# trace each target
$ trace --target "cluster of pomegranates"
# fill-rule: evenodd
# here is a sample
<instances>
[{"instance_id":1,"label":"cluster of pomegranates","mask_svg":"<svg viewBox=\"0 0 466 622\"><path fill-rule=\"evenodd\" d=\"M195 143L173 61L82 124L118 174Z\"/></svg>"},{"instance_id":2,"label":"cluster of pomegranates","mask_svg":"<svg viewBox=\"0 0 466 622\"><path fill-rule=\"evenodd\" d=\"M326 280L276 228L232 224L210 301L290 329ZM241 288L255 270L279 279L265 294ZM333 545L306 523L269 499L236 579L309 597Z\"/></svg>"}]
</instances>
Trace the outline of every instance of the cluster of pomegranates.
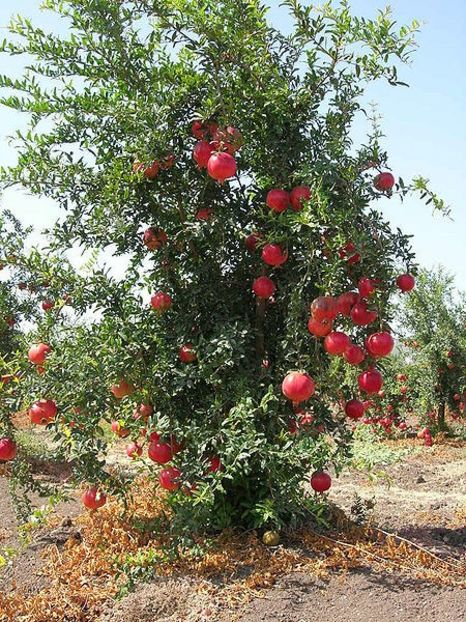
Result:
<instances>
[{"instance_id":1,"label":"cluster of pomegranates","mask_svg":"<svg viewBox=\"0 0 466 622\"><path fill-rule=\"evenodd\" d=\"M217 123L213 122L204 123L198 120L192 124L192 132L194 137L198 139L193 151L193 158L200 169L206 169L210 177L221 183L235 176L237 170L237 166L234 154L241 148L243 141L242 136L238 129L231 126L223 127L219 127Z\"/></svg>"},{"instance_id":2,"label":"cluster of pomegranates","mask_svg":"<svg viewBox=\"0 0 466 622\"><path fill-rule=\"evenodd\" d=\"M266 200L266 205L272 212L279 213L284 213L290 206L293 211L299 211L303 209L305 202L310 200L311 196L311 191L310 186L302 185L294 188L289 192L283 189L274 188L267 193Z\"/></svg>"},{"instance_id":3,"label":"cluster of pomegranates","mask_svg":"<svg viewBox=\"0 0 466 622\"><path fill-rule=\"evenodd\" d=\"M174 154L169 154L158 160L154 160L147 164L145 164L139 161L135 161L133 164L132 169L134 173L142 173L146 179L151 180L155 179L158 175L160 171L170 169L174 165L175 159Z\"/></svg>"}]
</instances>

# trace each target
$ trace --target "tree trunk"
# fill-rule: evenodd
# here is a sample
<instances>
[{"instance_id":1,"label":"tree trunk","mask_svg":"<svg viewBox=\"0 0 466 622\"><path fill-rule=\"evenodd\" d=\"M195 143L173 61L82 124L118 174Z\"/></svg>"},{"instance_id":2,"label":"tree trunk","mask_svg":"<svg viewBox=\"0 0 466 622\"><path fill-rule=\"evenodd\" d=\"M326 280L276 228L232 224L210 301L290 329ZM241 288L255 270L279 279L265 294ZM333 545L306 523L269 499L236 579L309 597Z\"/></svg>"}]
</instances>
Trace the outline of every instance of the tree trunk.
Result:
<instances>
[{"instance_id":1,"label":"tree trunk","mask_svg":"<svg viewBox=\"0 0 466 622\"><path fill-rule=\"evenodd\" d=\"M446 406L444 400L439 403L437 414L437 422L439 430L446 430L445 417L445 410Z\"/></svg>"}]
</instances>

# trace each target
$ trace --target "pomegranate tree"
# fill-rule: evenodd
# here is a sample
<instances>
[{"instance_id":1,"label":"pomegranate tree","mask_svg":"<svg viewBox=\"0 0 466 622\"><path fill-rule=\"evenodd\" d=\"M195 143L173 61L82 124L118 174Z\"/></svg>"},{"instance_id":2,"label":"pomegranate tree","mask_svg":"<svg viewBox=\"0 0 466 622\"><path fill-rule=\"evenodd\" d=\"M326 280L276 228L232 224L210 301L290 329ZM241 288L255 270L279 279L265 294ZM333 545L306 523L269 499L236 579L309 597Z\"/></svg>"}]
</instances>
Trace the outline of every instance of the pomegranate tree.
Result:
<instances>
[{"instance_id":1,"label":"pomegranate tree","mask_svg":"<svg viewBox=\"0 0 466 622\"><path fill-rule=\"evenodd\" d=\"M52 45L43 29L13 21L13 39L5 48L13 54L27 52L30 68L21 80L19 98L9 97L9 106L34 111L29 120L42 128L17 136L18 163L3 171L2 185L20 184L31 193L56 201L59 212L50 240L56 253L78 248L101 254L80 276L48 258L35 259L48 285L39 300L54 302L47 312L38 307L38 319L20 350L20 401L40 424L45 422L87 489L82 501L93 510L104 502L106 493L124 492L126 485L105 462L109 440L101 433L104 421L128 441L127 454L155 473L169 498L173 527L277 526L303 518L320 505L309 488L324 493L332 484L328 470L339 471L345 463L352 437L351 419L360 418L362 400L380 391L391 340L393 314L389 296L411 285L399 275L417 273L407 236L390 229L377 208L379 199L395 201L396 195L419 189L440 210L443 203L418 179L411 184L397 183L378 138L369 136L361 147L350 142L352 123L363 114L360 101L366 85L377 78L397 84L395 66L410 58L414 26L399 29L388 12L362 24L345 9L326 6L310 20L299 2L284 2L295 28L283 47L283 35L270 26L260 0L229 0L176 3L101 0L98 5L69 0L49 4L55 12L66 14L74 35ZM24 272L31 260L24 251L17 254L17 280L30 285ZM55 409L36 401L42 398L55 403Z\"/></svg>"}]
</instances>

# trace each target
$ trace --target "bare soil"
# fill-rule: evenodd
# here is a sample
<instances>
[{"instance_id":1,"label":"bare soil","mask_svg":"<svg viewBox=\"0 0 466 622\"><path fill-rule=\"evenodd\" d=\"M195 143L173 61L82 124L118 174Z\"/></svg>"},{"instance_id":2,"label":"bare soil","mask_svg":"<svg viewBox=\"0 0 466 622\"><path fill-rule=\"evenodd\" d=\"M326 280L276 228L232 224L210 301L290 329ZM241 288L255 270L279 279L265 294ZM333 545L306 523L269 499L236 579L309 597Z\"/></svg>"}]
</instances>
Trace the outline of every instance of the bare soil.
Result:
<instances>
[{"instance_id":1,"label":"bare soil","mask_svg":"<svg viewBox=\"0 0 466 622\"><path fill-rule=\"evenodd\" d=\"M200 585L185 577L160 578L148 584L140 585L134 592L117 602L107 602L96 622L260 622L394 622L463 622L466 618L466 590L438 586L393 573L378 573L363 569L343 574L333 573L326 583L300 571L284 576L270 589L246 602L226 602L220 587L213 582ZM466 561L466 445L454 443L427 449L406 457L401 463L381 468L386 471L386 478L373 481L368 475L349 471L335 481L331 495L332 501L354 516L364 508L365 516L382 528L412 540L441 557L453 561ZM7 549L16 548L17 552L5 570L0 569L0 590L7 591L20 584L26 595L40 591L45 578L41 575L42 556L50 545L60 548L69 538L79 539L80 535L75 526L74 518L80 511L80 504L72 500L58 507L52 528L38 530L27 547L21 544L4 477L0 477L0 555ZM54 477L53 470L47 477Z\"/></svg>"}]
</instances>

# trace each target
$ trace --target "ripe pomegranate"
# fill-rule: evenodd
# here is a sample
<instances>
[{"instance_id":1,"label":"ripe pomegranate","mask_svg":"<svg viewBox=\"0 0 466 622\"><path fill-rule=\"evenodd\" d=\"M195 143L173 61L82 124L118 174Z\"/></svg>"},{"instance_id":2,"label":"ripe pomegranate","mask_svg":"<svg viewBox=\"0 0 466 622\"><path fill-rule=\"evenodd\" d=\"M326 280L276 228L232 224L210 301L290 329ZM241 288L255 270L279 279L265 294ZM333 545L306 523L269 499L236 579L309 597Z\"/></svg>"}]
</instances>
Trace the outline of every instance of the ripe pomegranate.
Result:
<instances>
[{"instance_id":1,"label":"ripe pomegranate","mask_svg":"<svg viewBox=\"0 0 466 622\"><path fill-rule=\"evenodd\" d=\"M169 491L174 491L179 489L182 483L179 481L181 474L180 470L175 467L168 467L168 468L161 470L159 474L159 482L161 487Z\"/></svg>"},{"instance_id":2,"label":"ripe pomegranate","mask_svg":"<svg viewBox=\"0 0 466 622\"><path fill-rule=\"evenodd\" d=\"M313 379L306 373L295 371L287 374L282 384L282 392L288 399L295 403L299 403L307 400L315 393L315 384Z\"/></svg>"},{"instance_id":3,"label":"ripe pomegranate","mask_svg":"<svg viewBox=\"0 0 466 622\"><path fill-rule=\"evenodd\" d=\"M160 228L156 229L150 227L143 233L143 244L150 250L156 250L167 243L168 237L164 230Z\"/></svg>"},{"instance_id":4,"label":"ripe pomegranate","mask_svg":"<svg viewBox=\"0 0 466 622\"><path fill-rule=\"evenodd\" d=\"M370 394L376 394L382 388L383 384L383 378L379 371L375 369L371 369L362 373L358 377L358 384L361 391Z\"/></svg>"},{"instance_id":5,"label":"ripe pomegranate","mask_svg":"<svg viewBox=\"0 0 466 622\"><path fill-rule=\"evenodd\" d=\"M361 418L364 414L365 410L364 403L356 399L351 399L346 403L345 408L345 412L347 416L351 419L356 420Z\"/></svg>"},{"instance_id":6,"label":"ripe pomegranate","mask_svg":"<svg viewBox=\"0 0 466 622\"><path fill-rule=\"evenodd\" d=\"M16 324L16 321L14 317L12 316L7 316L5 319L6 324L11 328Z\"/></svg>"},{"instance_id":7,"label":"ripe pomegranate","mask_svg":"<svg viewBox=\"0 0 466 622\"><path fill-rule=\"evenodd\" d=\"M404 274L397 277L396 282L400 290L404 293L409 292L414 289L415 285L415 280L413 276L409 274Z\"/></svg>"},{"instance_id":8,"label":"ripe pomegranate","mask_svg":"<svg viewBox=\"0 0 466 622\"><path fill-rule=\"evenodd\" d=\"M293 189L290 194L290 200L291 206L294 211L300 211L304 206L304 202L309 200L311 197L311 191L310 187L306 186L298 186Z\"/></svg>"},{"instance_id":9,"label":"ripe pomegranate","mask_svg":"<svg viewBox=\"0 0 466 622\"><path fill-rule=\"evenodd\" d=\"M334 297L330 296L320 296L313 301L310 308L311 314L314 319L320 322L326 320L333 321L338 313L337 303Z\"/></svg>"},{"instance_id":10,"label":"ripe pomegranate","mask_svg":"<svg viewBox=\"0 0 466 622\"><path fill-rule=\"evenodd\" d=\"M141 418L147 420L153 413L153 406L150 404L143 403L138 406L136 406L136 407L133 414L133 418L135 419L139 419Z\"/></svg>"},{"instance_id":11,"label":"ripe pomegranate","mask_svg":"<svg viewBox=\"0 0 466 622\"><path fill-rule=\"evenodd\" d=\"M386 332L378 332L370 335L366 340L366 347L369 353L374 357L384 357L390 354L394 347L394 340L390 333Z\"/></svg>"},{"instance_id":12,"label":"ripe pomegranate","mask_svg":"<svg viewBox=\"0 0 466 622\"><path fill-rule=\"evenodd\" d=\"M30 347L28 354L28 358L30 362L36 365L42 365L45 361L47 356L51 351L51 347L47 344L43 343L38 344Z\"/></svg>"},{"instance_id":13,"label":"ripe pomegranate","mask_svg":"<svg viewBox=\"0 0 466 622\"><path fill-rule=\"evenodd\" d=\"M352 307L358 302L359 298L358 294L355 292L347 292L342 294L338 297L336 302L337 306L338 313L344 316L349 317L351 312Z\"/></svg>"},{"instance_id":14,"label":"ripe pomegranate","mask_svg":"<svg viewBox=\"0 0 466 622\"><path fill-rule=\"evenodd\" d=\"M327 352L332 355L339 355L344 354L346 350L350 344L350 338L345 333L338 331L333 331L326 336L324 340L324 347Z\"/></svg>"},{"instance_id":15,"label":"ripe pomegranate","mask_svg":"<svg viewBox=\"0 0 466 622\"><path fill-rule=\"evenodd\" d=\"M273 281L267 277L263 276L254 280L252 289L258 298L268 299L275 293L276 287Z\"/></svg>"},{"instance_id":16,"label":"ripe pomegranate","mask_svg":"<svg viewBox=\"0 0 466 622\"><path fill-rule=\"evenodd\" d=\"M235 176L237 170L237 166L234 157L227 153L223 152L214 152L211 156L208 162L207 169L208 174L214 179L222 183L227 179Z\"/></svg>"},{"instance_id":17,"label":"ripe pomegranate","mask_svg":"<svg viewBox=\"0 0 466 622\"><path fill-rule=\"evenodd\" d=\"M93 510L97 510L105 504L107 500L105 493L99 490L95 487L91 487L84 492L81 498L83 505L89 509Z\"/></svg>"},{"instance_id":18,"label":"ripe pomegranate","mask_svg":"<svg viewBox=\"0 0 466 622\"><path fill-rule=\"evenodd\" d=\"M349 265L353 265L359 263L361 260L361 256L359 252L355 252L357 247L351 242L347 242L343 248L339 250L339 255L341 259L345 259Z\"/></svg>"},{"instance_id":19,"label":"ripe pomegranate","mask_svg":"<svg viewBox=\"0 0 466 622\"><path fill-rule=\"evenodd\" d=\"M197 359L197 355L193 348L192 343L187 343L180 347L179 352L179 359L184 363L189 363L193 362Z\"/></svg>"},{"instance_id":20,"label":"ripe pomegranate","mask_svg":"<svg viewBox=\"0 0 466 622\"><path fill-rule=\"evenodd\" d=\"M55 304L53 301L47 300L42 302L42 309L47 312L54 308Z\"/></svg>"},{"instance_id":21,"label":"ripe pomegranate","mask_svg":"<svg viewBox=\"0 0 466 622\"><path fill-rule=\"evenodd\" d=\"M199 120L195 120L192 124L191 129L193 136L199 140L201 140L205 138L207 134L207 129L202 121Z\"/></svg>"},{"instance_id":22,"label":"ripe pomegranate","mask_svg":"<svg viewBox=\"0 0 466 622\"><path fill-rule=\"evenodd\" d=\"M124 438L128 436L130 432L128 429L124 428L122 424L119 421L115 420L111 422L111 429L114 434L121 438Z\"/></svg>"},{"instance_id":23,"label":"ripe pomegranate","mask_svg":"<svg viewBox=\"0 0 466 622\"><path fill-rule=\"evenodd\" d=\"M388 172L383 172L379 174L374 178L374 186L377 190L382 191L387 191L392 189L395 183L395 179L392 173Z\"/></svg>"},{"instance_id":24,"label":"ripe pomegranate","mask_svg":"<svg viewBox=\"0 0 466 622\"><path fill-rule=\"evenodd\" d=\"M407 393L408 389L406 386L402 386L400 389L400 393L403 395L405 395Z\"/></svg>"},{"instance_id":25,"label":"ripe pomegranate","mask_svg":"<svg viewBox=\"0 0 466 622\"><path fill-rule=\"evenodd\" d=\"M16 457L17 453L17 446L14 440L10 438L0 438L0 461L12 461Z\"/></svg>"},{"instance_id":26,"label":"ripe pomegranate","mask_svg":"<svg viewBox=\"0 0 466 622\"><path fill-rule=\"evenodd\" d=\"M21 282L18 284L18 288L21 290L23 290L27 289L27 284L23 282Z\"/></svg>"},{"instance_id":27,"label":"ripe pomegranate","mask_svg":"<svg viewBox=\"0 0 466 622\"><path fill-rule=\"evenodd\" d=\"M461 401L461 396L457 393L453 395L453 400L455 401L459 401L457 402Z\"/></svg>"},{"instance_id":28,"label":"ripe pomegranate","mask_svg":"<svg viewBox=\"0 0 466 622\"><path fill-rule=\"evenodd\" d=\"M128 383L125 379L121 379L117 384L113 385L110 389L115 398L121 399L134 393L135 389L134 385Z\"/></svg>"},{"instance_id":29,"label":"ripe pomegranate","mask_svg":"<svg viewBox=\"0 0 466 622\"><path fill-rule=\"evenodd\" d=\"M330 475L328 473L321 471L316 471L312 476L310 482L312 487L315 492L321 493L325 492L330 489L332 482Z\"/></svg>"},{"instance_id":30,"label":"ripe pomegranate","mask_svg":"<svg viewBox=\"0 0 466 622\"><path fill-rule=\"evenodd\" d=\"M207 168L209 160L214 150L214 147L206 141L201 141L196 144L193 153L193 157L197 164L200 169Z\"/></svg>"},{"instance_id":31,"label":"ripe pomegranate","mask_svg":"<svg viewBox=\"0 0 466 622\"><path fill-rule=\"evenodd\" d=\"M220 457L217 456L213 456L209 458L209 465L207 470L212 473L219 472L217 471L223 470L223 465L222 465Z\"/></svg>"},{"instance_id":32,"label":"ripe pomegranate","mask_svg":"<svg viewBox=\"0 0 466 622\"><path fill-rule=\"evenodd\" d=\"M144 170L144 175L147 179L152 180L156 178L159 172L159 168L160 168L158 161L154 160L152 163L147 166Z\"/></svg>"},{"instance_id":33,"label":"ripe pomegranate","mask_svg":"<svg viewBox=\"0 0 466 622\"><path fill-rule=\"evenodd\" d=\"M153 309L160 313L160 314L168 310L173 304L171 296L169 294L159 291L152 296L150 303Z\"/></svg>"},{"instance_id":34,"label":"ripe pomegranate","mask_svg":"<svg viewBox=\"0 0 466 622\"><path fill-rule=\"evenodd\" d=\"M227 151L230 155L234 155L234 153L240 149L243 143L243 137L240 131L236 128L232 126L228 126L225 128L218 128L213 135L213 143L216 149L220 151Z\"/></svg>"},{"instance_id":35,"label":"ripe pomegranate","mask_svg":"<svg viewBox=\"0 0 466 622\"><path fill-rule=\"evenodd\" d=\"M209 208L202 208L197 211L195 218L198 221L209 221L213 213L213 210Z\"/></svg>"},{"instance_id":36,"label":"ripe pomegranate","mask_svg":"<svg viewBox=\"0 0 466 622\"><path fill-rule=\"evenodd\" d=\"M267 207L276 213L280 213L285 211L288 207L290 203L290 196L288 192L282 189L272 189L267 193L266 201Z\"/></svg>"},{"instance_id":37,"label":"ripe pomegranate","mask_svg":"<svg viewBox=\"0 0 466 622\"><path fill-rule=\"evenodd\" d=\"M245 244L247 248L250 252L254 252L256 250L257 246L257 245L260 241L262 237L261 234L257 233L250 233L245 239Z\"/></svg>"},{"instance_id":38,"label":"ripe pomegranate","mask_svg":"<svg viewBox=\"0 0 466 622\"><path fill-rule=\"evenodd\" d=\"M271 266L277 266L281 265L287 261L288 257L288 253L282 249L282 247L278 244L268 244L263 247L262 254L262 258L265 263Z\"/></svg>"},{"instance_id":39,"label":"ripe pomegranate","mask_svg":"<svg viewBox=\"0 0 466 622\"><path fill-rule=\"evenodd\" d=\"M375 292L377 283L375 280L367 277L364 277L359 280L358 285L358 289L359 293L362 298L367 298Z\"/></svg>"},{"instance_id":40,"label":"ripe pomegranate","mask_svg":"<svg viewBox=\"0 0 466 622\"><path fill-rule=\"evenodd\" d=\"M363 362L365 358L365 354L364 350L360 347L351 343L347 348L344 353L345 360L351 365L358 365Z\"/></svg>"},{"instance_id":41,"label":"ripe pomegranate","mask_svg":"<svg viewBox=\"0 0 466 622\"><path fill-rule=\"evenodd\" d=\"M52 400L41 399L33 403L33 404L29 410L29 414L31 422L35 424L42 425L46 425L53 421L57 413L57 407L55 402Z\"/></svg>"},{"instance_id":42,"label":"ripe pomegranate","mask_svg":"<svg viewBox=\"0 0 466 622\"><path fill-rule=\"evenodd\" d=\"M148 447L148 455L151 460L160 464L164 464L170 461L173 457L173 453L170 444L166 443L161 443L157 441L151 441Z\"/></svg>"},{"instance_id":43,"label":"ripe pomegranate","mask_svg":"<svg viewBox=\"0 0 466 622\"><path fill-rule=\"evenodd\" d=\"M374 322L377 318L377 311L371 311L367 308L367 304L363 301L362 301L355 304L352 309L350 317L353 323L361 326L368 325Z\"/></svg>"},{"instance_id":44,"label":"ripe pomegranate","mask_svg":"<svg viewBox=\"0 0 466 622\"><path fill-rule=\"evenodd\" d=\"M310 333L317 337L324 337L328 335L332 330L333 326L333 322L329 320L323 320L320 322L311 317L308 322L308 329Z\"/></svg>"},{"instance_id":45,"label":"ripe pomegranate","mask_svg":"<svg viewBox=\"0 0 466 622\"><path fill-rule=\"evenodd\" d=\"M142 447L136 442L132 442L127 445L125 449L127 456L134 460L142 455Z\"/></svg>"}]
</instances>

